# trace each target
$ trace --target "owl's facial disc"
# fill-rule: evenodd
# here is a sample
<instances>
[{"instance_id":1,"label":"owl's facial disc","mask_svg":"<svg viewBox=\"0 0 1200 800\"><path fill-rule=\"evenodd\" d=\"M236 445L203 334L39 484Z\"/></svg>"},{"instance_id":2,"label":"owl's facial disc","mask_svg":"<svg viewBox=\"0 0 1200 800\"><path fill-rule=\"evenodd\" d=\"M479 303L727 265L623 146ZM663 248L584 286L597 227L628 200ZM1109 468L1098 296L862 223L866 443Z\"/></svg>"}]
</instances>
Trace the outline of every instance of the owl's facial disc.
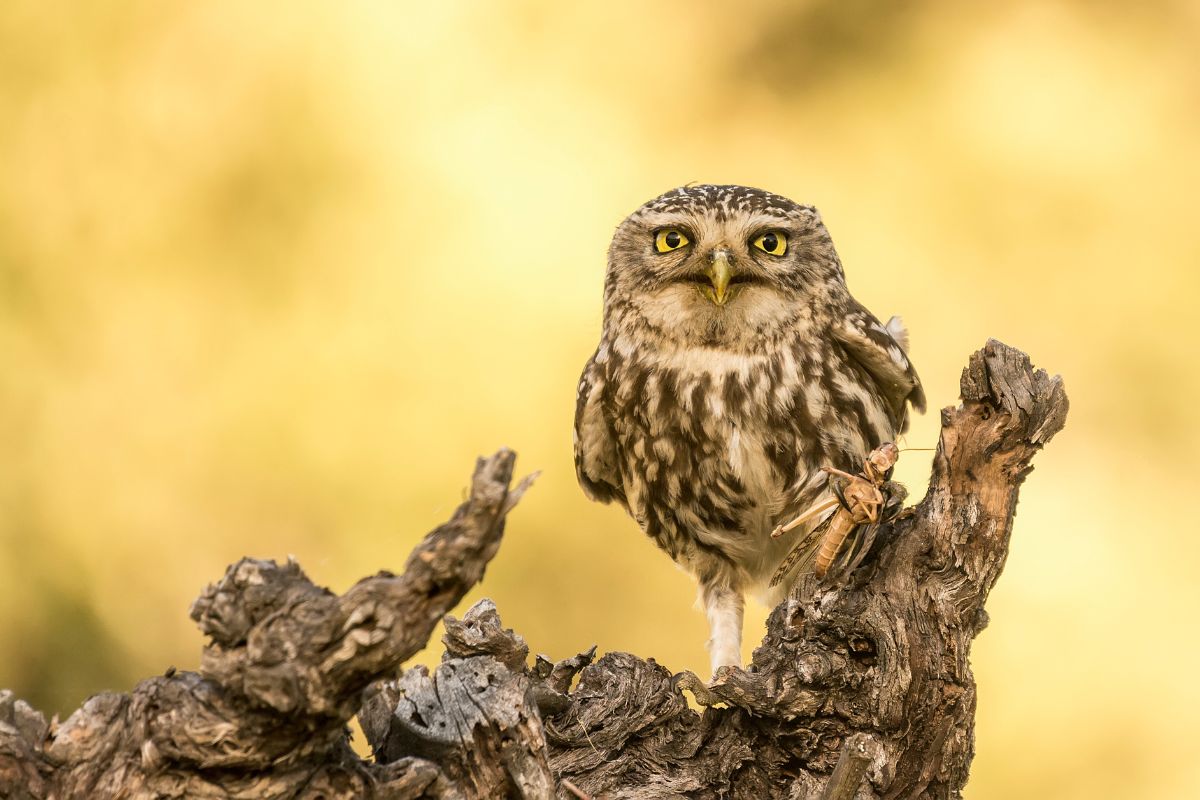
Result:
<instances>
[{"instance_id":1,"label":"owl's facial disc","mask_svg":"<svg viewBox=\"0 0 1200 800\"><path fill-rule=\"evenodd\" d=\"M620 224L610 247L606 283L606 325L615 330L640 330L674 346L719 347L741 352L756 351L797 330L828 307L842 302L845 290L840 263L816 210L760 190L736 186L699 185L677 188L643 205Z\"/></svg>"}]
</instances>

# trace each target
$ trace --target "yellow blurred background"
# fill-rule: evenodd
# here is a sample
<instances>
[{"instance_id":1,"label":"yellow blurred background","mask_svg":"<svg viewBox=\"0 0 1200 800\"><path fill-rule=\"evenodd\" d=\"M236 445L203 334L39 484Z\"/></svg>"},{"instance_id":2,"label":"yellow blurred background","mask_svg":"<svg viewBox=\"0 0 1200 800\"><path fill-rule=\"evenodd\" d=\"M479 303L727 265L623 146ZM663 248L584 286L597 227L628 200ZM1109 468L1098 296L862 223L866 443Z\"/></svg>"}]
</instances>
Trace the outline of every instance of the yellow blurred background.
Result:
<instances>
[{"instance_id":1,"label":"yellow blurred background","mask_svg":"<svg viewBox=\"0 0 1200 800\"><path fill-rule=\"evenodd\" d=\"M410 547L459 503L476 454L513 446L522 471L542 470L474 600L487 594L535 650L560 659L595 644L703 672L706 631L691 585L618 509L588 503L574 482L570 430L578 372L598 339L605 246L617 222L646 199L686 181L749 183L819 206L838 246L854 293L880 316L903 313L934 412L916 421L907 445L931 446L968 354L992 336L1027 350L1038 364L1064 376L1073 407L1066 429L1040 457L1023 491L1011 554L973 658L979 688L977 752L968 798L1169 798L1200 792L1193 723L1199 713L1194 458L1200 435L1194 323L1200 264L1200 10L1194 2L743 1L738 3L372 2L289 3L5 0L0 20L0 682L49 712L67 712L96 690L124 688L169 666L196 667L202 638L186 617L190 600L238 556L297 557L313 578L341 592L359 576L401 565ZM930 454L906 453L899 472L920 498ZM748 620L746 655L761 636L761 607Z\"/></svg>"}]
</instances>

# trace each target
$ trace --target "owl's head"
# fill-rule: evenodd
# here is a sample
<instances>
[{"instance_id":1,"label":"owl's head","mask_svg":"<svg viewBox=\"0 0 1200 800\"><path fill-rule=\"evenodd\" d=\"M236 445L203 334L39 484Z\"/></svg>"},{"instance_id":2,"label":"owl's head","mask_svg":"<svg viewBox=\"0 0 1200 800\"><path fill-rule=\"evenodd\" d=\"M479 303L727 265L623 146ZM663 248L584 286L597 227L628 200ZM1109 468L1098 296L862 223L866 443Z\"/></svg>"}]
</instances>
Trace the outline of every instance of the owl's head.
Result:
<instances>
[{"instance_id":1,"label":"owl's head","mask_svg":"<svg viewBox=\"0 0 1200 800\"><path fill-rule=\"evenodd\" d=\"M676 188L642 205L618 227L610 248L606 289L606 324L642 326L678 344L713 346L752 352L781 337L837 301L845 290L841 265L817 210L759 189L733 185L695 185Z\"/></svg>"}]
</instances>

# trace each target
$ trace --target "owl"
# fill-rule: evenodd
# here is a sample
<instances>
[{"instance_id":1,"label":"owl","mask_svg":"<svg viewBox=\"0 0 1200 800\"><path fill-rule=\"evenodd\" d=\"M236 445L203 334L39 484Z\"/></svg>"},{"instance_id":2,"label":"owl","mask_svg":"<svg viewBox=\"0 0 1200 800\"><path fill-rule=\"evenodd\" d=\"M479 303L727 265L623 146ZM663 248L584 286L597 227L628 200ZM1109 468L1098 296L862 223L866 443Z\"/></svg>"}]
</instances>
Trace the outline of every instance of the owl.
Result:
<instances>
[{"instance_id":1,"label":"owl","mask_svg":"<svg viewBox=\"0 0 1200 800\"><path fill-rule=\"evenodd\" d=\"M884 325L849 294L835 248L817 210L763 190L733 185L691 185L674 189L642 205L618 226L609 249L601 339L581 374L574 425L574 454L578 481L591 500L622 505L651 539L696 579L711 635L707 645L713 670L740 664L744 596L754 591L772 606L795 580L793 575L770 597L769 581L798 538L771 538L771 531L828 493L825 466L856 473L869 451L905 431L909 407L924 411L924 390L907 354L907 334L897 317Z\"/></svg>"}]
</instances>

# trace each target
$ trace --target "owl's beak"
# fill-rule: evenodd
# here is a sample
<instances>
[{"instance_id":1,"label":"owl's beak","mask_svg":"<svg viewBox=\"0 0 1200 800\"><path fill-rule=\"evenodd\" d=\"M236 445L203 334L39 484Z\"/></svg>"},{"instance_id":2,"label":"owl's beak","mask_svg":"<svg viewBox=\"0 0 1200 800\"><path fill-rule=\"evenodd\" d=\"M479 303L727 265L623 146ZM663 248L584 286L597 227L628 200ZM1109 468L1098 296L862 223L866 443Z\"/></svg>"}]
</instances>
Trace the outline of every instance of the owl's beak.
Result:
<instances>
[{"instance_id":1,"label":"owl's beak","mask_svg":"<svg viewBox=\"0 0 1200 800\"><path fill-rule=\"evenodd\" d=\"M729 298L729 285L735 273L730 257L729 250L717 249L710 256L710 264L705 273L711 283L711 287L704 287L705 296L719 306L724 305Z\"/></svg>"}]
</instances>

